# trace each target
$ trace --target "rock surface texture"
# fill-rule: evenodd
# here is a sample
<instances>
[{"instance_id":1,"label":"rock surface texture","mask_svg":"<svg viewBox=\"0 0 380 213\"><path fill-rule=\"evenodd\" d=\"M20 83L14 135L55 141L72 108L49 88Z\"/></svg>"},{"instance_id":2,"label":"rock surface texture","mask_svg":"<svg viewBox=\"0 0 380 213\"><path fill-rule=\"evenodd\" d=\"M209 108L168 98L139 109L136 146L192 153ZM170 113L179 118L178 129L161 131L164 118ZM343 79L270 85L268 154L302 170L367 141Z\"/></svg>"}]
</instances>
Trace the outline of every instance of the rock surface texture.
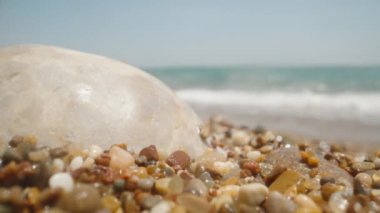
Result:
<instances>
[{"instance_id":1,"label":"rock surface texture","mask_svg":"<svg viewBox=\"0 0 380 213\"><path fill-rule=\"evenodd\" d=\"M37 137L40 143L52 146L68 142L79 143L85 145L95 144L105 147L115 143L127 143L128 147L138 151L142 148L154 144L167 154L179 149L186 150L191 156L198 156L204 148L198 133L200 121L191 109L177 98L172 91L157 79L130 65L103 57L55 47L38 45L19 45L0 49L0 141L6 144L14 135L33 135Z\"/></svg>"}]
</instances>

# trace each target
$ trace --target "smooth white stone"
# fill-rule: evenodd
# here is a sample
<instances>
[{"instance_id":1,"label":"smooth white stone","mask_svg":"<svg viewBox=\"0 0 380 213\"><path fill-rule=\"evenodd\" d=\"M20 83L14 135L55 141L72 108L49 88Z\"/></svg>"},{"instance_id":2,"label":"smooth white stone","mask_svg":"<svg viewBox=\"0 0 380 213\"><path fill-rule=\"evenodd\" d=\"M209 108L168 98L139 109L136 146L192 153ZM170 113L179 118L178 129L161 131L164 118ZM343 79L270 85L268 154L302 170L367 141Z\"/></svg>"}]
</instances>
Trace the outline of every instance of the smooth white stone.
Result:
<instances>
[{"instance_id":1,"label":"smooth white stone","mask_svg":"<svg viewBox=\"0 0 380 213\"><path fill-rule=\"evenodd\" d=\"M200 120L184 102L180 101L170 89L154 77L128 64L99 56L55 47L39 45L19 45L0 49L0 141L7 142L15 135L27 135L34 134L43 145L61 145L68 142L79 143L87 147L93 143L104 148L109 148L110 144L127 143L128 147L137 151L153 143L167 154L179 149L185 150L193 157L200 155L205 150L198 133Z\"/></svg>"},{"instance_id":2,"label":"smooth white stone","mask_svg":"<svg viewBox=\"0 0 380 213\"><path fill-rule=\"evenodd\" d=\"M74 183L73 179L69 173L57 173L50 177L49 182L49 186L52 188L61 188L65 191L68 192L72 191L74 187Z\"/></svg>"},{"instance_id":3,"label":"smooth white stone","mask_svg":"<svg viewBox=\"0 0 380 213\"><path fill-rule=\"evenodd\" d=\"M150 213L169 213L171 209L171 206L169 202L166 201L162 201L157 204L151 209Z\"/></svg>"},{"instance_id":4,"label":"smooth white stone","mask_svg":"<svg viewBox=\"0 0 380 213\"><path fill-rule=\"evenodd\" d=\"M73 171L80 168L83 164L83 162L84 162L82 157L78 156L74 158L73 158L71 162L70 163L70 169Z\"/></svg>"},{"instance_id":5,"label":"smooth white stone","mask_svg":"<svg viewBox=\"0 0 380 213\"><path fill-rule=\"evenodd\" d=\"M88 156L95 159L97 157L103 153L103 149L99 146L97 145L91 145L89 151Z\"/></svg>"},{"instance_id":6,"label":"smooth white stone","mask_svg":"<svg viewBox=\"0 0 380 213\"><path fill-rule=\"evenodd\" d=\"M252 160L257 161L261 156L261 152L255 150L253 151L249 151L247 154L247 158Z\"/></svg>"}]
</instances>

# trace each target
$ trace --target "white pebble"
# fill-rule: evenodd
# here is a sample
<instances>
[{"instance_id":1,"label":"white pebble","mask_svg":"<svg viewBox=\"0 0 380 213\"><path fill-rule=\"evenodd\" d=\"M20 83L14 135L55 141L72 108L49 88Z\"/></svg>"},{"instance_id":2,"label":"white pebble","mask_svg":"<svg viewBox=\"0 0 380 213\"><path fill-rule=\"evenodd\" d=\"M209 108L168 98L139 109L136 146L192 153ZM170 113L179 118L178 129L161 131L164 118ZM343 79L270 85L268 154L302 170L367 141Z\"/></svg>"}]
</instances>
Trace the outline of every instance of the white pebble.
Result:
<instances>
[{"instance_id":1,"label":"white pebble","mask_svg":"<svg viewBox=\"0 0 380 213\"><path fill-rule=\"evenodd\" d=\"M171 209L171 204L166 201L162 201L157 204L151 209L150 213L169 213Z\"/></svg>"},{"instance_id":2,"label":"white pebble","mask_svg":"<svg viewBox=\"0 0 380 213\"><path fill-rule=\"evenodd\" d=\"M65 191L68 192L72 191L74 187L74 183L73 179L69 173L57 173L52 176L51 176L49 180L49 184L50 188L61 188Z\"/></svg>"},{"instance_id":3,"label":"white pebble","mask_svg":"<svg viewBox=\"0 0 380 213\"><path fill-rule=\"evenodd\" d=\"M64 165L65 167L63 160L58 158L54 159L53 162L52 169L54 173L61 172L64 170Z\"/></svg>"},{"instance_id":4,"label":"white pebble","mask_svg":"<svg viewBox=\"0 0 380 213\"><path fill-rule=\"evenodd\" d=\"M235 146L236 145L240 146L247 145L249 143L250 139L250 138L249 134L244 131L240 130L235 130L237 131L233 131L232 134L231 138Z\"/></svg>"},{"instance_id":5,"label":"white pebble","mask_svg":"<svg viewBox=\"0 0 380 213\"><path fill-rule=\"evenodd\" d=\"M89 151L88 156L94 159L103 153L103 149L100 146L96 145L91 145Z\"/></svg>"},{"instance_id":6,"label":"white pebble","mask_svg":"<svg viewBox=\"0 0 380 213\"><path fill-rule=\"evenodd\" d=\"M257 206L261 204L266 198L269 192L268 188L264 185L259 183L252 183L248 184L241 186L239 193L239 197L238 199L240 203L242 203L253 206Z\"/></svg>"},{"instance_id":7,"label":"white pebble","mask_svg":"<svg viewBox=\"0 0 380 213\"><path fill-rule=\"evenodd\" d=\"M249 151L247 154L247 158L251 160L257 161L260 157L261 156L261 152L254 150L256 151Z\"/></svg>"},{"instance_id":8,"label":"white pebble","mask_svg":"<svg viewBox=\"0 0 380 213\"><path fill-rule=\"evenodd\" d=\"M83 158L79 156L78 156L73 159L72 160L70 164L70 169L74 171L75 170L80 168L83 164Z\"/></svg>"}]
</instances>

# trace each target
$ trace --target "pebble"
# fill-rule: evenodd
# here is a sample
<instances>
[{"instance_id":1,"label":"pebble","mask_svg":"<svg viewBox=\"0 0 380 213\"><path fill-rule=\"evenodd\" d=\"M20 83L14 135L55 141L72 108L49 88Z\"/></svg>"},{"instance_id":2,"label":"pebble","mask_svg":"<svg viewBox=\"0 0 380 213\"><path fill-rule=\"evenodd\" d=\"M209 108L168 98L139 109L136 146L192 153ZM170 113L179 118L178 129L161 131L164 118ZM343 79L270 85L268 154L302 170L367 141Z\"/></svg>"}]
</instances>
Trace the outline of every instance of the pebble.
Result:
<instances>
[{"instance_id":1,"label":"pebble","mask_svg":"<svg viewBox=\"0 0 380 213\"><path fill-rule=\"evenodd\" d=\"M266 145L260 148L260 150L261 153L267 153L272 151L273 150L273 146L271 145Z\"/></svg>"},{"instance_id":2,"label":"pebble","mask_svg":"<svg viewBox=\"0 0 380 213\"><path fill-rule=\"evenodd\" d=\"M87 168L89 168L93 166L95 162L94 158L88 157L87 157L83 163L82 167Z\"/></svg>"},{"instance_id":3,"label":"pebble","mask_svg":"<svg viewBox=\"0 0 380 213\"><path fill-rule=\"evenodd\" d=\"M119 200L114 196L110 195L106 195L101 198L101 203L103 207L111 211L111 212L115 212L120 206L121 204Z\"/></svg>"},{"instance_id":4,"label":"pebble","mask_svg":"<svg viewBox=\"0 0 380 213\"><path fill-rule=\"evenodd\" d=\"M333 183L327 183L323 185L320 190L321 190L321 194L324 200L327 201L329 200L330 196L334 193L338 191L340 191L344 190L344 187L340 185L337 185Z\"/></svg>"},{"instance_id":5,"label":"pebble","mask_svg":"<svg viewBox=\"0 0 380 213\"><path fill-rule=\"evenodd\" d=\"M378 158L374 158L376 159L372 162L375 164L375 168L378 169L380 169L380 158L376 157Z\"/></svg>"},{"instance_id":6,"label":"pebble","mask_svg":"<svg viewBox=\"0 0 380 213\"><path fill-rule=\"evenodd\" d=\"M161 201L153 207L150 212L151 213L170 213L171 211L171 206L169 202L165 201ZM174 211L172 212L176 212L178 211Z\"/></svg>"},{"instance_id":7,"label":"pebble","mask_svg":"<svg viewBox=\"0 0 380 213\"><path fill-rule=\"evenodd\" d=\"M115 191L119 191L119 192L123 190L125 186L125 180L121 179L118 179L114 181L113 186L113 187Z\"/></svg>"},{"instance_id":8,"label":"pebble","mask_svg":"<svg viewBox=\"0 0 380 213\"><path fill-rule=\"evenodd\" d=\"M145 197L142 202L142 207L146 209L150 209L156 205L161 201L162 201L162 197L159 195L149 195Z\"/></svg>"},{"instance_id":9,"label":"pebble","mask_svg":"<svg viewBox=\"0 0 380 213\"><path fill-rule=\"evenodd\" d=\"M208 195L208 189L206 185L199 179L195 178L192 178L187 184L184 190L184 192L187 192L198 196L205 197Z\"/></svg>"},{"instance_id":10,"label":"pebble","mask_svg":"<svg viewBox=\"0 0 380 213\"><path fill-rule=\"evenodd\" d=\"M300 195L295 196L294 201L297 205L298 208L297 208L296 212L299 213L322 213L322 212L321 208L317 206L317 205L312 199L307 196L303 194L298 194Z\"/></svg>"},{"instance_id":11,"label":"pebble","mask_svg":"<svg viewBox=\"0 0 380 213\"><path fill-rule=\"evenodd\" d=\"M52 165L52 169L53 173L62 172L64 169L65 165L63 160L58 158L55 158L53 161Z\"/></svg>"},{"instance_id":12,"label":"pebble","mask_svg":"<svg viewBox=\"0 0 380 213\"><path fill-rule=\"evenodd\" d=\"M72 171L79 169L81 166L82 168L83 162L83 158L80 156L76 156L78 157L73 158L71 162L70 161L70 166L69 166Z\"/></svg>"},{"instance_id":13,"label":"pebble","mask_svg":"<svg viewBox=\"0 0 380 213\"><path fill-rule=\"evenodd\" d=\"M356 162L358 163L353 163L352 168L354 171L354 172L358 173L368 171L366 170L371 170L375 168L375 164L372 162Z\"/></svg>"},{"instance_id":14,"label":"pebble","mask_svg":"<svg viewBox=\"0 0 380 213\"><path fill-rule=\"evenodd\" d=\"M278 191L282 193L284 193L292 187L296 185L298 183L303 179L303 176L299 173L292 170L287 170L284 172L270 185L269 190L272 191Z\"/></svg>"},{"instance_id":15,"label":"pebble","mask_svg":"<svg viewBox=\"0 0 380 213\"><path fill-rule=\"evenodd\" d=\"M210 173L205 171L205 172L200 173L198 177L205 185L209 188L213 187L215 183L214 182L214 181L211 176Z\"/></svg>"},{"instance_id":16,"label":"pebble","mask_svg":"<svg viewBox=\"0 0 380 213\"><path fill-rule=\"evenodd\" d=\"M191 161L191 160L187 153L183 151L179 150L174 152L167 158L166 162L169 164L167 165L169 165L176 169L185 169L190 165Z\"/></svg>"},{"instance_id":17,"label":"pebble","mask_svg":"<svg viewBox=\"0 0 380 213\"><path fill-rule=\"evenodd\" d=\"M223 152L214 150L212 151L208 150L199 157L196 160L196 161L199 165L203 166L208 169L212 169L214 164L214 162L218 162L218 161L222 162L226 161L227 157Z\"/></svg>"},{"instance_id":18,"label":"pebble","mask_svg":"<svg viewBox=\"0 0 380 213\"><path fill-rule=\"evenodd\" d=\"M220 210L224 204L231 203L233 203L234 200L233 199L229 194L222 194L219 196L217 196L212 199L211 204L214 209L218 212L220 212Z\"/></svg>"},{"instance_id":19,"label":"pebble","mask_svg":"<svg viewBox=\"0 0 380 213\"><path fill-rule=\"evenodd\" d=\"M191 194L182 194L177 197L177 202L182 205L186 208L186 212L191 213L206 213L210 212L210 209L211 207L207 200L197 196L195 196Z\"/></svg>"},{"instance_id":20,"label":"pebble","mask_svg":"<svg viewBox=\"0 0 380 213\"><path fill-rule=\"evenodd\" d=\"M85 184L79 184L75 186L75 187L71 192L66 194L61 198L59 202L59 206L68 212L76 213L80 213L95 212L100 208L100 204L102 204L101 198L99 193L95 188L95 187Z\"/></svg>"},{"instance_id":21,"label":"pebble","mask_svg":"<svg viewBox=\"0 0 380 213\"><path fill-rule=\"evenodd\" d=\"M116 169L125 169L135 164L134 158L130 153L123 149L117 146L113 146L110 151L110 167Z\"/></svg>"},{"instance_id":22,"label":"pebble","mask_svg":"<svg viewBox=\"0 0 380 213\"><path fill-rule=\"evenodd\" d=\"M341 191L337 192L336 192L331 195L330 198L328 202L328 207L330 208L331 212L336 213L345 213L349 204L347 200L343 197L343 192L339 192Z\"/></svg>"},{"instance_id":23,"label":"pebble","mask_svg":"<svg viewBox=\"0 0 380 213\"><path fill-rule=\"evenodd\" d=\"M276 191L274 191L269 193L264 205L267 212L270 213L291 213L295 212L296 208L296 206L292 201L288 199L280 193Z\"/></svg>"},{"instance_id":24,"label":"pebble","mask_svg":"<svg viewBox=\"0 0 380 213\"><path fill-rule=\"evenodd\" d=\"M56 147L58 148L53 148L49 150L50 154L51 157L56 158L61 158L67 155L68 153L67 147Z\"/></svg>"},{"instance_id":25,"label":"pebble","mask_svg":"<svg viewBox=\"0 0 380 213\"><path fill-rule=\"evenodd\" d=\"M142 178L144 179L139 179L137 183L137 186L141 189L145 191L150 191L153 187L154 183L154 179L150 178Z\"/></svg>"},{"instance_id":26,"label":"pebble","mask_svg":"<svg viewBox=\"0 0 380 213\"><path fill-rule=\"evenodd\" d=\"M146 157L148 161L158 161L159 157L157 150L155 145L151 145L149 146L144 148L140 151L139 156L144 156Z\"/></svg>"},{"instance_id":27,"label":"pebble","mask_svg":"<svg viewBox=\"0 0 380 213\"><path fill-rule=\"evenodd\" d=\"M170 178L162 178L157 180L156 179L155 188L160 194L166 194L169 190L169 186Z\"/></svg>"},{"instance_id":28,"label":"pebble","mask_svg":"<svg viewBox=\"0 0 380 213\"><path fill-rule=\"evenodd\" d=\"M101 155L103 153L103 149L100 146L96 145L91 145L88 152L88 157L89 157L94 159Z\"/></svg>"},{"instance_id":29,"label":"pebble","mask_svg":"<svg viewBox=\"0 0 380 213\"><path fill-rule=\"evenodd\" d=\"M214 162L214 165L212 171L213 171L223 176L227 174L235 167L237 166L233 163L228 161L227 162L223 162L217 161L219 162Z\"/></svg>"},{"instance_id":30,"label":"pebble","mask_svg":"<svg viewBox=\"0 0 380 213\"><path fill-rule=\"evenodd\" d=\"M61 188L65 191L68 192L72 191L74 187L74 182L72 176L68 173L57 173L50 177L49 182L49 186L52 188Z\"/></svg>"},{"instance_id":31,"label":"pebble","mask_svg":"<svg viewBox=\"0 0 380 213\"><path fill-rule=\"evenodd\" d=\"M247 156L248 159L256 161L261 157L261 152L254 150L256 151L249 151L246 156Z\"/></svg>"},{"instance_id":32,"label":"pebble","mask_svg":"<svg viewBox=\"0 0 380 213\"><path fill-rule=\"evenodd\" d=\"M242 130L236 130L232 132L231 138L233 142L234 145L239 146L243 146L248 144L250 140L250 138L249 134Z\"/></svg>"},{"instance_id":33,"label":"pebble","mask_svg":"<svg viewBox=\"0 0 380 213\"><path fill-rule=\"evenodd\" d=\"M264 185L259 183L249 183L251 184L242 185L240 188L238 199L240 203L249 204L247 205L255 206L259 206L266 198L269 192L268 188Z\"/></svg>"},{"instance_id":34,"label":"pebble","mask_svg":"<svg viewBox=\"0 0 380 213\"><path fill-rule=\"evenodd\" d=\"M227 186L220 187L217 191L217 195L228 194L232 197L235 198L237 198L239 196L240 186L236 185L225 185Z\"/></svg>"},{"instance_id":35,"label":"pebble","mask_svg":"<svg viewBox=\"0 0 380 213\"><path fill-rule=\"evenodd\" d=\"M168 184L168 193L172 195L174 194L178 194L182 193L184 186L184 181L177 175L176 175L171 178Z\"/></svg>"},{"instance_id":36,"label":"pebble","mask_svg":"<svg viewBox=\"0 0 380 213\"><path fill-rule=\"evenodd\" d=\"M369 174L365 173L359 173L355 176L354 180L357 180L362 184L368 187L371 187L372 183L373 183L372 178Z\"/></svg>"},{"instance_id":37,"label":"pebble","mask_svg":"<svg viewBox=\"0 0 380 213\"><path fill-rule=\"evenodd\" d=\"M40 150L29 152L29 156L28 154L30 160L36 162L44 161L45 160L49 158L50 154L48 150L46 149L42 149Z\"/></svg>"}]
</instances>

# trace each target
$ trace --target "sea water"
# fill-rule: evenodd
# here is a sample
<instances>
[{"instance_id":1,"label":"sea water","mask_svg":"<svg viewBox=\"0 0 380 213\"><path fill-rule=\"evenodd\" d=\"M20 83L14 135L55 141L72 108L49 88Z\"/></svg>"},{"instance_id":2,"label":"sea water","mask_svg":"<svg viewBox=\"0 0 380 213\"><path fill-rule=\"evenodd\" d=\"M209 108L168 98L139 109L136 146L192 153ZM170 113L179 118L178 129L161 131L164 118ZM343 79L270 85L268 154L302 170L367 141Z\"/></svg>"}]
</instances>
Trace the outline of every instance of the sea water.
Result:
<instances>
[{"instance_id":1,"label":"sea water","mask_svg":"<svg viewBox=\"0 0 380 213\"><path fill-rule=\"evenodd\" d=\"M284 67L233 66L229 67L182 67L148 68L147 70L173 88L179 97L187 102L204 118L214 115L220 114L239 123L252 126L257 125L264 125L272 129L299 134L305 136L348 141L380 142L380 67L347 67L339 66L299 67Z\"/></svg>"}]
</instances>

